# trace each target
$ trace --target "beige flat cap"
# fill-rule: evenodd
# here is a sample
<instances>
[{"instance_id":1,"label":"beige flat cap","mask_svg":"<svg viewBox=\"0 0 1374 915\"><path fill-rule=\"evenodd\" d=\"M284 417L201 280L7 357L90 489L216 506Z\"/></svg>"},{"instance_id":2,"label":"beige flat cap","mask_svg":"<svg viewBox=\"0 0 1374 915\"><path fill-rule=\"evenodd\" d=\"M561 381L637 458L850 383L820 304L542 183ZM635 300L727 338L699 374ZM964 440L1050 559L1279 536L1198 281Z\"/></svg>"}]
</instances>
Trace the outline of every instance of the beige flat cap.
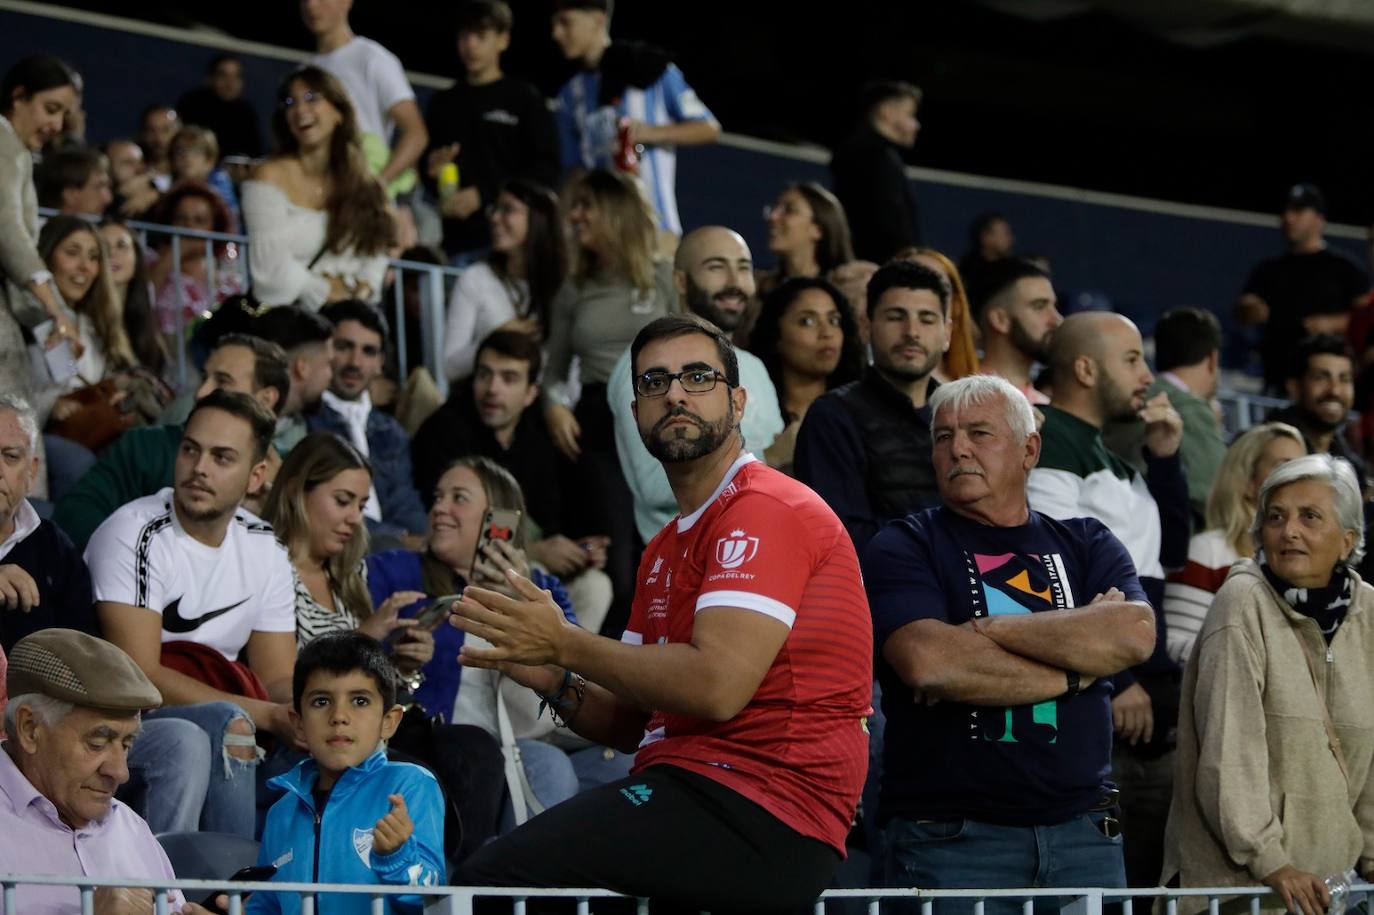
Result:
<instances>
[{"instance_id":1,"label":"beige flat cap","mask_svg":"<svg viewBox=\"0 0 1374 915\"><path fill-rule=\"evenodd\" d=\"M162 705L161 693L128 654L112 643L75 630L52 628L30 634L17 642L8 656L7 691L11 698L28 693L38 693L83 707L126 714Z\"/></svg>"}]
</instances>

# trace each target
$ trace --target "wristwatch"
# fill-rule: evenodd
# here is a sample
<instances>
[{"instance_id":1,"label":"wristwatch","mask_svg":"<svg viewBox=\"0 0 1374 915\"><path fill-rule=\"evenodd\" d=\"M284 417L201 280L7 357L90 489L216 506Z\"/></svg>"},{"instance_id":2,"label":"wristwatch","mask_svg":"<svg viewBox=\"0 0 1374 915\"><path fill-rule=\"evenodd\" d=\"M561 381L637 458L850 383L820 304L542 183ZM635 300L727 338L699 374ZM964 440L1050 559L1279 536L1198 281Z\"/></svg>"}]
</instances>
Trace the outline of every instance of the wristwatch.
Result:
<instances>
[{"instance_id":1,"label":"wristwatch","mask_svg":"<svg viewBox=\"0 0 1374 915\"><path fill-rule=\"evenodd\" d=\"M1069 698L1077 695L1080 691L1080 676L1078 672L1073 670L1067 670L1066 674L1067 688L1063 698Z\"/></svg>"}]
</instances>

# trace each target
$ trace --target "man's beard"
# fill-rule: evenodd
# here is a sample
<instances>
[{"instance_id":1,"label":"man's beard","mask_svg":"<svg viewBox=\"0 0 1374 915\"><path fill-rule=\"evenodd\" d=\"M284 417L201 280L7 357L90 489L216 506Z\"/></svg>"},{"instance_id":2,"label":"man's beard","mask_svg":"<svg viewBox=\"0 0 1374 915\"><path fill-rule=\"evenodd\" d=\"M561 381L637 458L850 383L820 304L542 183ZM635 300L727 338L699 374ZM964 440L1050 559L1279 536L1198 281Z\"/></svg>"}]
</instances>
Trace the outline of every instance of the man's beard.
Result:
<instances>
[{"instance_id":1,"label":"man's beard","mask_svg":"<svg viewBox=\"0 0 1374 915\"><path fill-rule=\"evenodd\" d=\"M183 500L174 488L174 502L181 515L188 520L200 523L214 521L232 513L238 507L238 501L227 507L213 503L207 507L201 508L192 507Z\"/></svg>"},{"instance_id":2,"label":"man's beard","mask_svg":"<svg viewBox=\"0 0 1374 915\"><path fill-rule=\"evenodd\" d=\"M1346 416L1350 409L1342 404L1343 408L1340 419L1334 422L1326 421L1315 408L1310 410L1303 406L1299 406L1299 413L1303 421L1311 430L1325 434L1337 431L1344 424Z\"/></svg>"},{"instance_id":3,"label":"man's beard","mask_svg":"<svg viewBox=\"0 0 1374 915\"><path fill-rule=\"evenodd\" d=\"M899 383L906 383L917 382L928 378L939 365L944 353L934 352L927 352L925 361L914 368L906 364L892 364L878 365L875 358L875 366L880 370L882 374ZM909 345L904 341L897 346L904 346Z\"/></svg>"},{"instance_id":4,"label":"man's beard","mask_svg":"<svg viewBox=\"0 0 1374 915\"><path fill-rule=\"evenodd\" d=\"M1138 418L1138 411L1133 402L1135 392L1127 392L1104 374L1100 389L1100 406L1104 419L1108 421L1129 421Z\"/></svg>"},{"instance_id":5,"label":"man's beard","mask_svg":"<svg viewBox=\"0 0 1374 915\"><path fill-rule=\"evenodd\" d=\"M681 407L673 410L660 419L650 431L641 433L641 438L650 454L662 463L679 463L695 460L711 453L721 446L736 429L733 402L729 402L727 415L715 423L707 422L699 416ZM665 441L658 434L665 424L678 417L686 417L695 423L701 433L695 438L675 435Z\"/></svg>"},{"instance_id":6,"label":"man's beard","mask_svg":"<svg viewBox=\"0 0 1374 915\"><path fill-rule=\"evenodd\" d=\"M1048 363L1048 358L1050 334L1046 334L1039 340L1034 339L1024 329L1019 320L1012 319L1011 326L1010 340L1015 348L1024 355L1041 363Z\"/></svg>"},{"instance_id":7,"label":"man's beard","mask_svg":"<svg viewBox=\"0 0 1374 915\"><path fill-rule=\"evenodd\" d=\"M689 311L711 322L724 332L731 333L738 327L744 316L746 308L737 312L727 311L717 306L714 301L716 297L736 296L747 305L749 298L739 287L728 287L713 295L706 292L687 277L686 303Z\"/></svg>"}]
</instances>

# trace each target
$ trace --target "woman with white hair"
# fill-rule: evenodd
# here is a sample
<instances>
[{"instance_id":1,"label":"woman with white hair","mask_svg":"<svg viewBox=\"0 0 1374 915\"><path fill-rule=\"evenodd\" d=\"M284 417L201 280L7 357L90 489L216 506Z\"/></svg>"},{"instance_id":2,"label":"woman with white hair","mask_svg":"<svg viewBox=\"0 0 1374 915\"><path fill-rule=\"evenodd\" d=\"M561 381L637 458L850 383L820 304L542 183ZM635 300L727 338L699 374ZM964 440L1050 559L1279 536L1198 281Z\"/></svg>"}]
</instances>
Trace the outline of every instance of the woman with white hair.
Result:
<instances>
[{"instance_id":1,"label":"woman with white hair","mask_svg":"<svg viewBox=\"0 0 1374 915\"><path fill-rule=\"evenodd\" d=\"M1374 873L1374 650L1374 590L1353 571L1365 548L1360 490L1351 467L1341 459L1318 453L1293 460L1272 471L1260 489L1252 531L1258 557L1237 562L1218 593L1189 658L1182 689L1175 791L1168 826L1164 880L1178 874L1184 887L1245 886L1262 882L1277 891L1265 904L1304 915L1320 915L1330 900L1322 877L1356 868L1366 880Z\"/></svg>"}]
</instances>

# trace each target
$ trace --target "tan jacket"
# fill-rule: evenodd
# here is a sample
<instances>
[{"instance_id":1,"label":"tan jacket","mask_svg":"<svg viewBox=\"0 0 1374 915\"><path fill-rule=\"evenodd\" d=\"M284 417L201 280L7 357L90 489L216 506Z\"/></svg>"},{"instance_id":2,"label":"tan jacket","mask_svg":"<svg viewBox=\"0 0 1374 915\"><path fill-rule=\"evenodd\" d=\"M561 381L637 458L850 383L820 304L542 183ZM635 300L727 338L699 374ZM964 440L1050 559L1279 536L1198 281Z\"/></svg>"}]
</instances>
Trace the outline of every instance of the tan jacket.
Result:
<instances>
[{"instance_id":1,"label":"tan jacket","mask_svg":"<svg viewBox=\"0 0 1374 915\"><path fill-rule=\"evenodd\" d=\"M1236 563L1216 597L1185 670L1180 713L1175 787L1166 835L1164 881L1179 873L1183 887L1258 885L1264 877L1286 864L1320 876L1374 864L1374 664L1374 588L1355 577L1352 605L1328 648L1315 621L1292 610L1271 587L1253 559ZM1317 688L1324 694L1349 768L1348 784L1328 743ZM1311 660L1319 685L1315 687L1305 655Z\"/></svg>"}]
</instances>

